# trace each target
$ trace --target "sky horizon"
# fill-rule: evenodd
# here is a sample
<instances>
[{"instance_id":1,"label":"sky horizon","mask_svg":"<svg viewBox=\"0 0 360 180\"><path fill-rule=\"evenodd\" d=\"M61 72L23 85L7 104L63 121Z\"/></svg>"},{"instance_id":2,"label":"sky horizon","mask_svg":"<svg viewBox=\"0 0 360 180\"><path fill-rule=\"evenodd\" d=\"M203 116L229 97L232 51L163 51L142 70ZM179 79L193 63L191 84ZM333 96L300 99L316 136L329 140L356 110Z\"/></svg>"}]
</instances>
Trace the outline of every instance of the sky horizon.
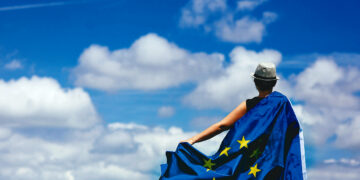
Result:
<instances>
[{"instance_id":1,"label":"sky horizon","mask_svg":"<svg viewBox=\"0 0 360 180\"><path fill-rule=\"evenodd\" d=\"M285 94L290 100L304 131L307 169L309 179L354 180L360 178L360 139L356 134L360 127L360 68L360 24L358 20L360 3L354 0L344 1L300 1L292 2L281 0L170 0L144 1L112 0L28 1L0 1L0 123L0 140L1 162L0 179L130 179L157 179L160 175L160 164L166 162L165 151L175 149L178 142L188 138L223 118L243 101L258 95L250 76L259 62L271 62L277 65L277 74L281 77L274 90ZM209 155L217 150L225 132L211 140L194 145Z\"/></svg>"}]
</instances>

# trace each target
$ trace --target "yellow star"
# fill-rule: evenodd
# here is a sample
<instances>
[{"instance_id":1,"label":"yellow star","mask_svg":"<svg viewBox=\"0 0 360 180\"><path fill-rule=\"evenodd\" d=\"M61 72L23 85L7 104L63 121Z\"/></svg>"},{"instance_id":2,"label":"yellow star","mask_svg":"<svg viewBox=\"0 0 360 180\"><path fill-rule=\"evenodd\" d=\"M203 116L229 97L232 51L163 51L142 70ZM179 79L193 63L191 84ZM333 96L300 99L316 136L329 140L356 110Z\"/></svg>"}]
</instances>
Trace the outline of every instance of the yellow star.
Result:
<instances>
[{"instance_id":1,"label":"yellow star","mask_svg":"<svg viewBox=\"0 0 360 180\"><path fill-rule=\"evenodd\" d=\"M214 164L216 163L212 163L210 158L207 160L203 159L203 160L205 164L204 163L203 167L207 167L208 168L207 171L212 170L212 166L216 165Z\"/></svg>"},{"instance_id":2,"label":"yellow star","mask_svg":"<svg viewBox=\"0 0 360 180\"><path fill-rule=\"evenodd\" d=\"M253 174L254 176L255 177L256 177L256 173L260 171L261 171L261 170L257 168L257 163L254 167L250 167L250 173L249 171L248 175Z\"/></svg>"},{"instance_id":3,"label":"yellow star","mask_svg":"<svg viewBox=\"0 0 360 180\"><path fill-rule=\"evenodd\" d=\"M240 143L240 149L243 147L248 148L247 144L251 141L249 140L245 140L244 135L241 141L239 140L236 141L239 143Z\"/></svg>"},{"instance_id":4,"label":"yellow star","mask_svg":"<svg viewBox=\"0 0 360 180\"><path fill-rule=\"evenodd\" d=\"M221 152L219 156L223 155L224 153L227 157L228 155L228 150L232 149L229 147L225 147L225 149Z\"/></svg>"}]
</instances>

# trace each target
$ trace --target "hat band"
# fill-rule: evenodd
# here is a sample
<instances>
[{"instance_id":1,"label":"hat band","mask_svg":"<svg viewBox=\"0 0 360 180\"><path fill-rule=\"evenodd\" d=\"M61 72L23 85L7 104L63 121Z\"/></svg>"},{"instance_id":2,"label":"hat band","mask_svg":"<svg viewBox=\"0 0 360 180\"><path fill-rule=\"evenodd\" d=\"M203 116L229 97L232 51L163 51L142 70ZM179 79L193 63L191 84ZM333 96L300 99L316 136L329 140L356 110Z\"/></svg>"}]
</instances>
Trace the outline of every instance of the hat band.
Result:
<instances>
[{"instance_id":1,"label":"hat band","mask_svg":"<svg viewBox=\"0 0 360 180\"><path fill-rule=\"evenodd\" d=\"M262 79L271 80L277 80L277 78L275 77L263 77L256 74L254 74L254 77Z\"/></svg>"}]
</instances>

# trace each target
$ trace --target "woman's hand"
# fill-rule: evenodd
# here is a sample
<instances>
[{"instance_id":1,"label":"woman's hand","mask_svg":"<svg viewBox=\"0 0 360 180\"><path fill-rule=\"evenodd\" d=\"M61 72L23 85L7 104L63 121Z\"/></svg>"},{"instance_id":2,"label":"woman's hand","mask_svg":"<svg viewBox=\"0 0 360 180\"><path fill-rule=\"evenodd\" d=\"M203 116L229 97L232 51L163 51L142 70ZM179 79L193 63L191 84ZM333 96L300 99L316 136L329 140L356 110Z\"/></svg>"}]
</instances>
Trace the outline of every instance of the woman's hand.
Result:
<instances>
[{"instance_id":1,"label":"woman's hand","mask_svg":"<svg viewBox=\"0 0 360 180\"><path fill-rule=\"evenodd\" d=\"M189 144L193 145L195 142L193 138L189 138L189 139L181 141L180 142L180 143L184 142L188 142Z\"/></svg>"}]
</instances>

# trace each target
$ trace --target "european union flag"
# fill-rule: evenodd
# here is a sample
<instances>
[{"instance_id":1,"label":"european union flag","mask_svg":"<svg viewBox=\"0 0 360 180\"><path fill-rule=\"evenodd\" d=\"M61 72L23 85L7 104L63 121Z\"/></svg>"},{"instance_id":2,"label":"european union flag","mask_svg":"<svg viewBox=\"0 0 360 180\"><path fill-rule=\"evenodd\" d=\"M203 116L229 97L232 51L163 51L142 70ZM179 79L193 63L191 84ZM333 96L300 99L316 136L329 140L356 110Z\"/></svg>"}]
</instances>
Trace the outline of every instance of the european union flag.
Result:
<instances>
[{"instance_id":1,"label":"european union flag","mask_svg":"<svg viewBox=\"0 0 360 180\"><path fill-rule=\"evenodd\" d=\"M302 130L293 110L292 106L287 97L278 92L274 91L260 102L233 125L223 140L217 152L213 156L208 156L199 151L188 143L180 143L175 152L166 152L167 164L161 164L161 180L174 179L208 179L212 180L229 179L267 179L271 180L282 179L290 179L295 180L302 179L306 179L306 174L304 148Z\"/></svg>"}]
</instances>

